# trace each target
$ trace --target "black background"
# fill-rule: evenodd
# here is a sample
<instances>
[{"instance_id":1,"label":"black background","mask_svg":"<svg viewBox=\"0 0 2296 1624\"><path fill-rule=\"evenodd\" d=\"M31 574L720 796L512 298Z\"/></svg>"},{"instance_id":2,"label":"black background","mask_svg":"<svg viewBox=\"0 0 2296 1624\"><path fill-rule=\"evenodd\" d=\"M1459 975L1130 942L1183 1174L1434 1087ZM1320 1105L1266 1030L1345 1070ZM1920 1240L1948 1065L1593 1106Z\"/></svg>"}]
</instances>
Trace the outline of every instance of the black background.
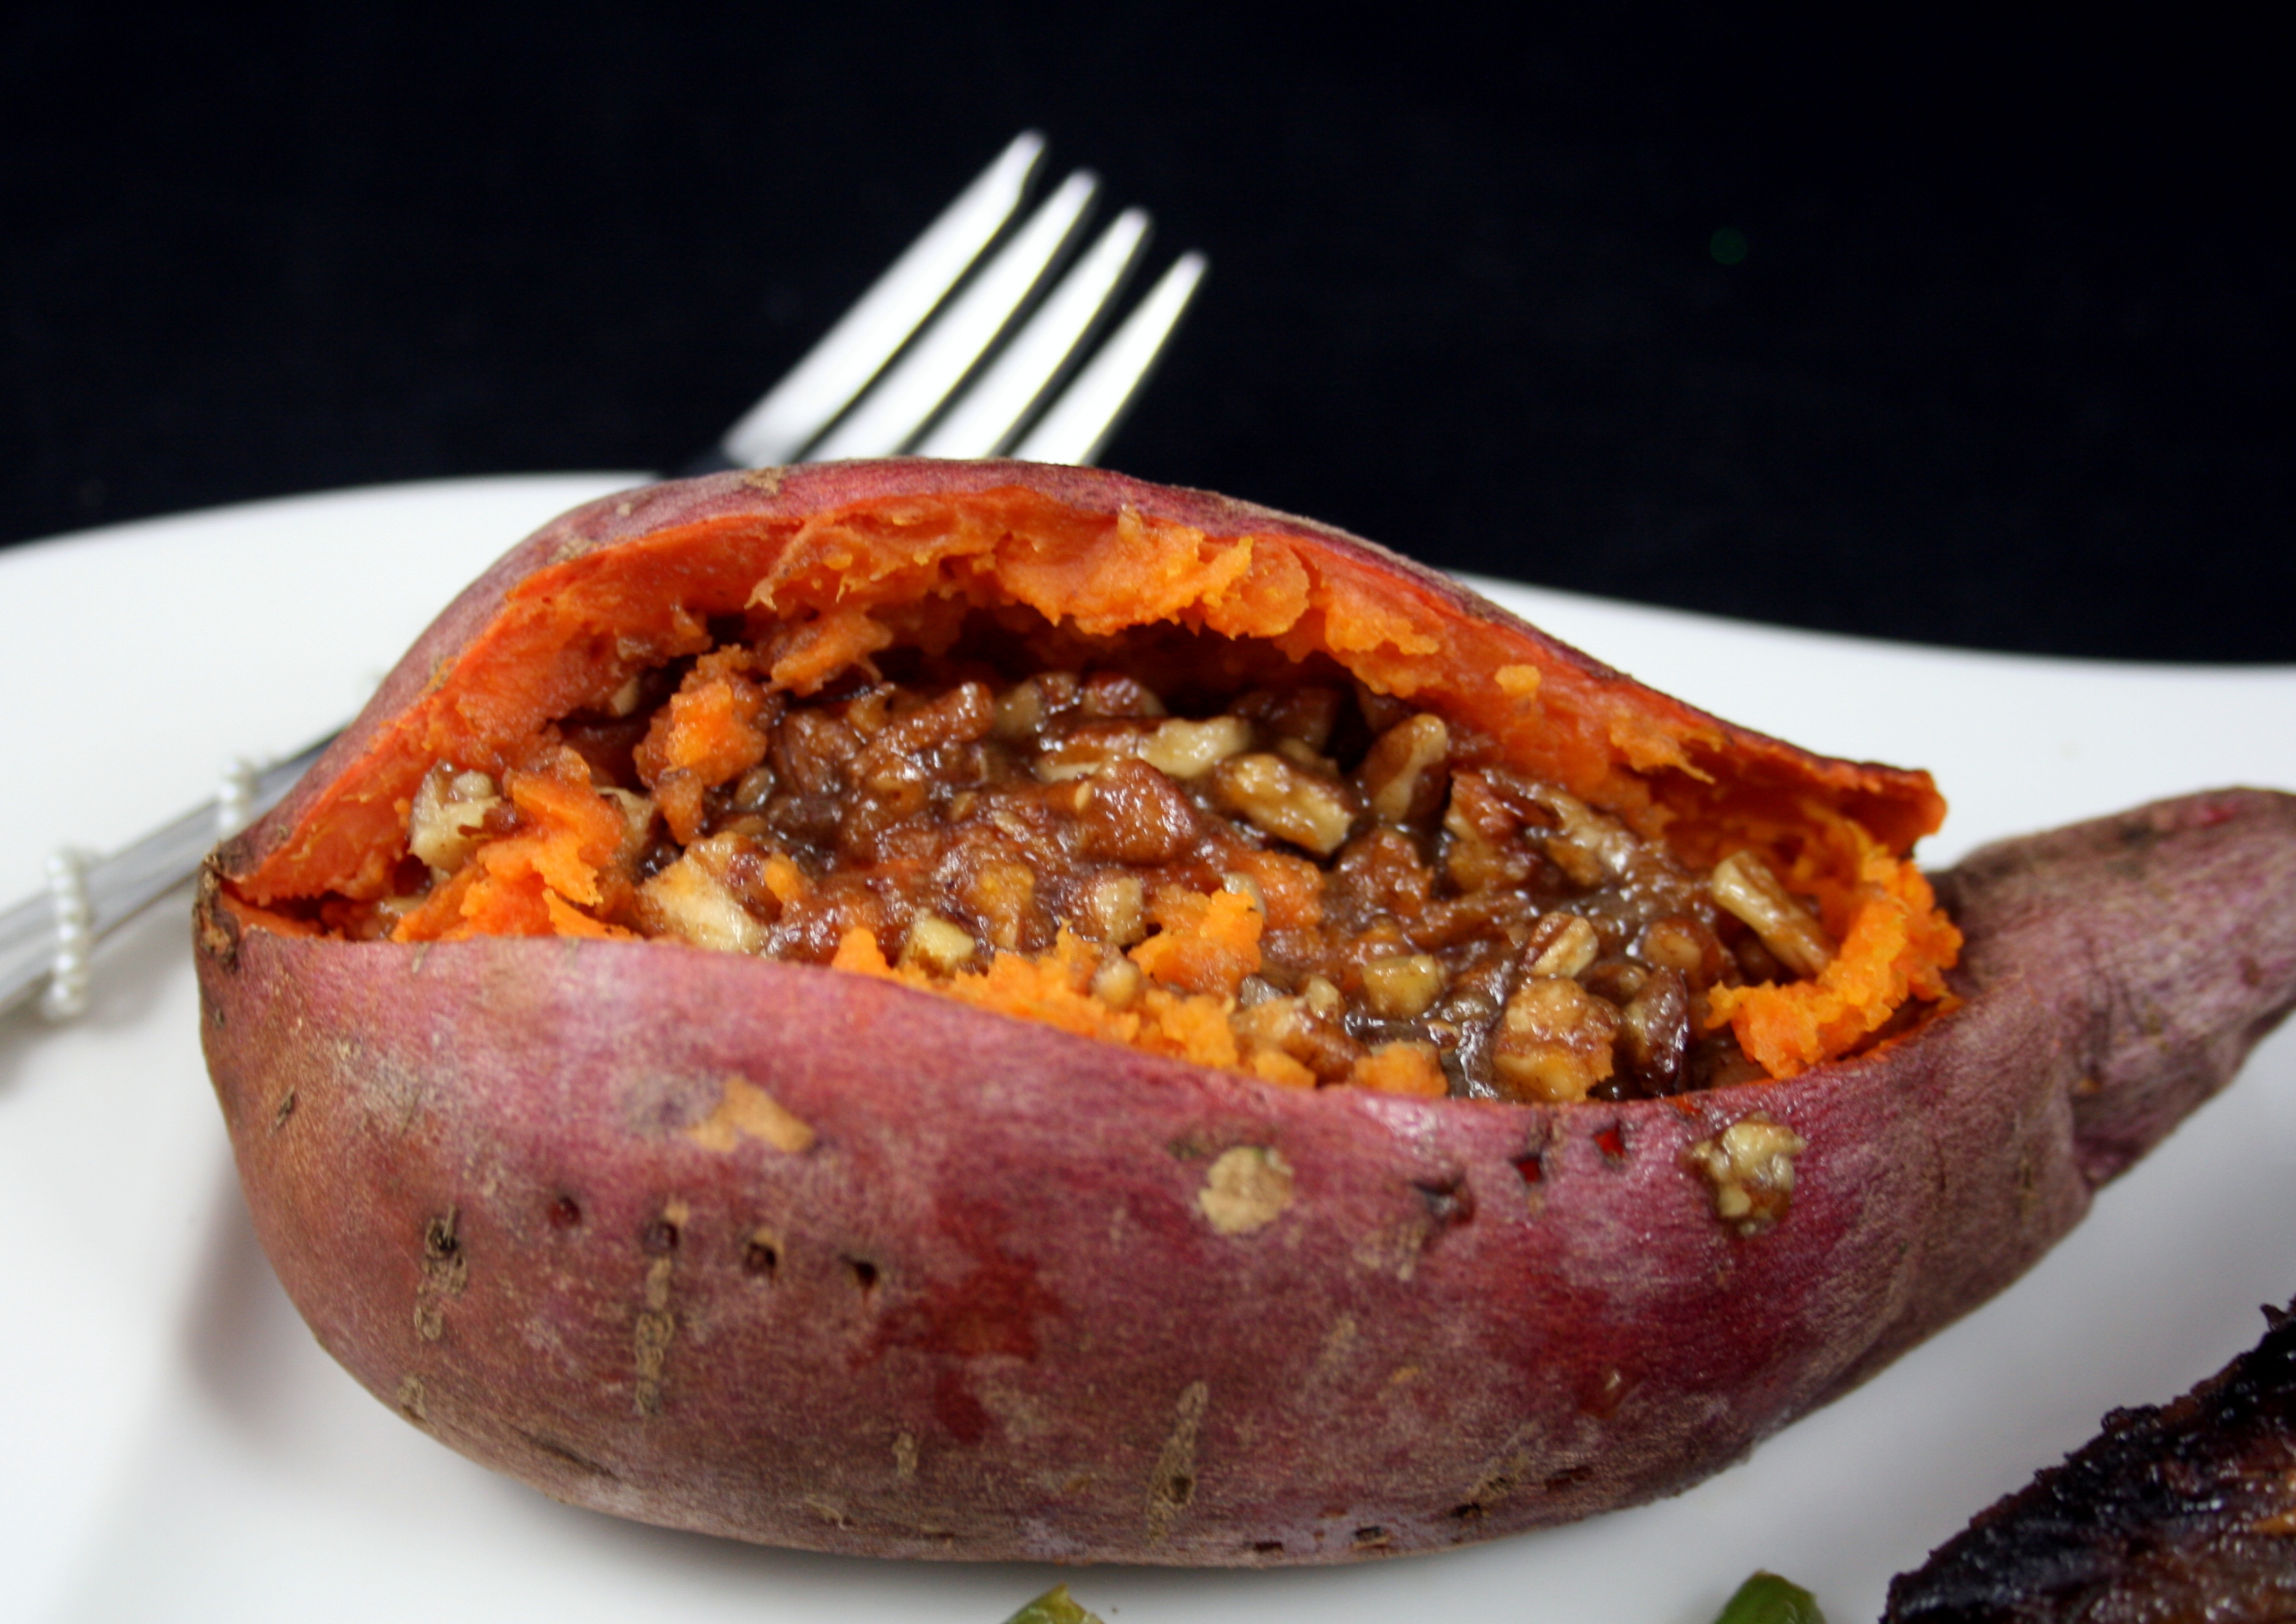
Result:
<instances>
[{"instance_id":1,"label":"black background","mask_svg":"<svg viewBox=\"0 0 2296 1624\"><path fill-rule=\"evenodd\" d=\"M2290 531L2284 40L2195 25L2013 37L1992 27L1774 32L1630 18L1593 24L1521 13L1483 33L1428 9L1359 25L1189 7L864 6L679 12L569 4L425 14L348 4L256 14L20 3L0 25L0 543L199 505L346 485L459 474L666 465L709 444L1020 127L1050 134L1053 176L1080 163L1158 216L1157 265L1188 245L1210 253L1213 274L1153 389L1103 459L1145 478L1211 487L1337 522L1436 562L1577 589L1812 627L2008 650L2185 660L2296 660L2296 552ZM1744 234L1743 263L1717 261L1720 229Z\"/></svg>"}]
</instances>

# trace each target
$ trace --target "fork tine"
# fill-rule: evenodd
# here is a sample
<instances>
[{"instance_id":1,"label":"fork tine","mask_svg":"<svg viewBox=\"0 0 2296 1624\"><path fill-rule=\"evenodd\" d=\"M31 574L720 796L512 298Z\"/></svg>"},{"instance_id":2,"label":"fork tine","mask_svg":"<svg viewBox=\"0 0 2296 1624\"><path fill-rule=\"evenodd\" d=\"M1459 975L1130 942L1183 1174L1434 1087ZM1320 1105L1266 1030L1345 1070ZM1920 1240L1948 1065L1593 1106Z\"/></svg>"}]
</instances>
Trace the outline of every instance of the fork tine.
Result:
<instances>
[{"instance_id":1,"label":"fork tine","mask_svg":"<svg viewBox=\"0 0 2296 1624\"><path fill-rule=\"evenodd\" d=\"M1149 216L1136 207L1119 215L1081 257L1002 351L916 447L918 455L972 458L992 455L1008 443L1111 299L1136 260L1148 234Z\"/></svg>"},{"instance_id":2,"label":"fork tine","mask_svg":"<svg viewBox=\"0 0 2296 1624\"><path fill-rule=\"evenodd\" d=\"M1151 372L1209 267L1204 255L1193 251L1181 256L1011 453L1022 460L1088 466L1113 432Z\"/></svg>"},{"instance_id":3,"label":"fork tine","mask_svg":"<svg viewBox=\"0 0 2296 1624\"><path fill-rule=\"evenodd\" d=\"M1040 133L1026 130L965 189L775 387L725 434L719 447L733 466L762 466L789 462L834 418L885 365L948 292L1018 207L1046 144Z\"/></svg>"},{"instance_id":4,"label":"fork tine","mask_svg":"<svg viewBox=\"0 0 2296 1624\"><path fill-rule=\"evenodd\" d=\"M1076 230L1097 188L1096 177L1082 170L1072 173L954 299L849 414L806 455L808 461L890 455L905 447L1002 332Z\"/></svg>"}]
</instances>

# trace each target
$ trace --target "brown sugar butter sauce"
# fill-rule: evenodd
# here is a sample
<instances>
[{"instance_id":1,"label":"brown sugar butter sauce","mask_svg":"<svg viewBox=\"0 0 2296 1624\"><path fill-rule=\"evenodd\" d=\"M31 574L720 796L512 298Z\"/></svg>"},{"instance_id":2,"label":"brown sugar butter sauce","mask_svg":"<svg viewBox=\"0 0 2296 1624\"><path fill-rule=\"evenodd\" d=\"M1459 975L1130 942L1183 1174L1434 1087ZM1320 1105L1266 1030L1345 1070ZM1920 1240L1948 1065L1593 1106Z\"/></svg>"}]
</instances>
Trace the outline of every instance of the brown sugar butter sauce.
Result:
<instances>
[{"instance_id":1,"label":"brown sugar butter sauce","mask_svg":"<svg viewBox=\"0 0 2296 1624\"><path fill-rule=\"evenodd\" d=\"M1660 1096L1767 1075L1703 1009L1710 989L1817 975L1835 951L1815 914L1750 852L1699 873L1569 793L1505 768L1488 738L1342 678L1258 688L1220 704L1178 705L1121 670L1042 670L1015 681L961 660L915 654L857 667L807 699L767 685L758 653L734 640L631 679L601 709L562 718L504 782L439 760L416 793L396 895L367 903L329 898L320 915L333 933L411 940L489 931L472 882L488 847L572 848L595 870L584 915L555 921L562 934L636 935L889 976L1111 1038L1300 1087L1350 1084L1410 1095L1543 1101Z\"/></svg>"}]
</instances>

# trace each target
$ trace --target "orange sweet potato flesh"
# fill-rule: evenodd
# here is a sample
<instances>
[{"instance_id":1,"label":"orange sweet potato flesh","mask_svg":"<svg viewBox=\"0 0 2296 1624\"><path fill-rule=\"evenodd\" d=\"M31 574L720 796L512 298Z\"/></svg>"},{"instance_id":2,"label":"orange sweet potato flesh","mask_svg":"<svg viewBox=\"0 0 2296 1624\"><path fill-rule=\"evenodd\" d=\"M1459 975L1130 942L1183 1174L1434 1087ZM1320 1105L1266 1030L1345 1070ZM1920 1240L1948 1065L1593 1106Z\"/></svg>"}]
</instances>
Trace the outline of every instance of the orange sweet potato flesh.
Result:
<instances>
[{"instance_id":1,"label":"orange sweet potato flesh","mask_svg":"<svg viewBox=\"0 0 2296 1624\"><path fill-rule=\"evenodd\" d=\"M539 723L608 693L631 669L707 645L701 622L766 598L787 619L773 678L798 686L891 638L936 636L949 602L1021 602L1095 636L1172 622L1338 660L1367 682L1497 735L1513 762L1705 858L1752 843L1824 901L1840 939L1879 892L1918 927L1929 899L1902 856L1943 812L1926 775L1818 759L1657 696L1430 573L1342 533L1242 504L1086 471L907 462L725 476L594 503L529 538L452 606L288 803L210 861L197 916L204 1040L259 1234L318 1339L375 1394L456 1448L567 1500L652 1521L791 1546L883 1554L1239 1564L1323 1562L1456 1544L1677 1492L2003 1287L2079 1218L2091 1194L2217 1088L2296 997L2296 801L2227 791L1989 850L1938 883L1968 946L1949 980L1956 1002L1885 1044L1771 1081L1649 1102L1541 1106L1280 1087L864 975L652 942L498 933L418 943L332 940L306 923L305 898L381 894L400 854L414 785L439 757L498 774L524 760ZM580 835L502 860L546 880Z\"/></svg>"}]
</instances>

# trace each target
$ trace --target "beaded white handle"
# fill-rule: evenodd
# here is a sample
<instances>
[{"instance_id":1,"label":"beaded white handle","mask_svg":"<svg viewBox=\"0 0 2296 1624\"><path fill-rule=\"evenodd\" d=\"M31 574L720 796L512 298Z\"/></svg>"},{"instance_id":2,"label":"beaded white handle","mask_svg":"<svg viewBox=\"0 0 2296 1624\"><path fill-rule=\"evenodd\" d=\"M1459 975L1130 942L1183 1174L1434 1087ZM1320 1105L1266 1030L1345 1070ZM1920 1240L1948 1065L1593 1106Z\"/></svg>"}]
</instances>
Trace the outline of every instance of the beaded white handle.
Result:
<instances>
[{"instance_id":1,"label":"beaded white handle","mask_svg":"<svg viewBox=\"0 0 2296 1624\"><path fill-rule=\"evenodd\" d=\"M88 855L73 848L53 853L46 862L48 897L53 916L53 947L47 980L39 1006L44 1016L52 1021L68 1020L84 1012L87 1000L90 956L94 944L94 913L86 877Z\"/></svg>"},{"instance_id":2,"label":"beaded white handle","mask_svg":"<svg viewBox=\"0 0 2296 1624\"><path fill-rule=\"evenodd\" d=\"M218 798L115 854L101 857L74 849L60 851L46 863L46 890L0 915L0 1012L44 985L40 1011L51 1020L69 1020L83 1012L87 1002L90 958L96 941L188 880L210 846L243 827L280 800L331 741L322 741L287 760L269 767L241 759L226 769Z\"/></svg>"}]
</instances>

